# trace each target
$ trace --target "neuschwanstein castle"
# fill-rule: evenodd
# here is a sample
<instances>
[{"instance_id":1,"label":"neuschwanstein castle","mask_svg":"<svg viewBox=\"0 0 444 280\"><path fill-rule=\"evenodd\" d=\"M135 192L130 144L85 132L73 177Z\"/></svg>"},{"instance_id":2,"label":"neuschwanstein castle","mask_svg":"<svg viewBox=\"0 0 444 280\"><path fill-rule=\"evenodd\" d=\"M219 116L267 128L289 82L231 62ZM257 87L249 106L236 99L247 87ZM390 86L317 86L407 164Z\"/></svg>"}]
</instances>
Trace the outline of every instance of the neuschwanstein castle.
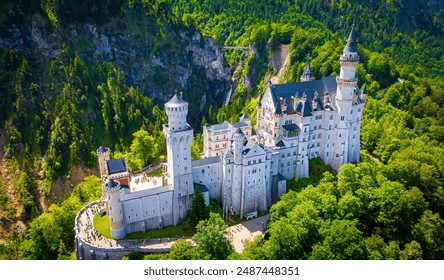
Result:
<instances>
[{"instance_id":1,"label":"neuschwanstein castle","mask_svg":"<svg viewBox=\"0 0 444 280\"><path fill-rule=\"evenodd\" d=\"M196 188L208 199L212 198L219 201L226 215L238 215L245 217L269 208L286 190L286 179L307 177L309 173L309 159L319 157L326 163L337 169L346 162L359 162L360 140L360 126L366 95L365 87L362 91L357 87L356 68L359 60L356 35L353 27L339 60L341 66L339 76L328 76L318 80L312 80L308 62L301 77L301 82L284 84L270 84L257 105L257 128L255 132L251 126L249 118L244 114L237 123L225 123L203 127L204 139L204 155L202 159L191 161L191 144L194 129L187 124L188 103L177 95L165 104L168 123L162 126L167 145L167 162L163 165L163 177L147 177L143 172L131 173L127 167L125 159L110 159L110 150L102 146L97 150L105 200L110 219L112 237L118 239L123 238L127 233L152 229L179 224L185 220Z\"/></svg>"}]
</instances>

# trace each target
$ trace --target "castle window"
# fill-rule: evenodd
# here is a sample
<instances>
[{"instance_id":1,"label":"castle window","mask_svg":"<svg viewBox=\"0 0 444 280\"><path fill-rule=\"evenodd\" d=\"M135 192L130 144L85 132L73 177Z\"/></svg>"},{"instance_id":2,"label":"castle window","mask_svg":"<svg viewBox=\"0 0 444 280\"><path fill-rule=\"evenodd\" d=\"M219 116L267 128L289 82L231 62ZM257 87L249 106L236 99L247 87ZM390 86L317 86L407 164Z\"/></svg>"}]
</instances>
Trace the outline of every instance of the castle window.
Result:
<instances>
[{"instance_id":1,"label":"castle window","mask_svg":"<svg viewBox=\"0 0 444 280\"><path fill-rule=\"evenodd\" d=\"M327 151L326 155L328 158L329 153Z\"/></svg>"},{"instance_id":2,"label":"castle window","mask_svg":"<svg viewBox=\"0 0 444 280\"><path fill-rule=\"evenodd\" d=\"M343 116L341 116L340 120L341 118L341 121L344 121L345 117Z\"/></svg>"},{"instance_id":3,"label":"castle window","mask_svg":"<svg viewBox=\"0 0 444 280\"><path fill-rule=\"evenodd\" d=\"M204 170L203 168L201 171L203 175L205 171Z\"/></svg>"},{"instance_id":4,"label":"castle window","mask_svg":"<svg viewBox=\"0 0 444 280\"><path fill-rule=\"evenodd\" d=\"M339 136L340 138L342 134L339 134Z\"/></svg>"},{"instance_id":5,"label":"castle window","mask_svg":"<svg viewBox=\"0 0 444 280\"><path fill-rule=\"evenodd\" d=\"M358 112L361 112L361 108L358 108Z\"/></svg>"},{"instance_id":6,"label":"castle window","mask_svg":"<svg viewBox=\"0 0 444 280\"><path fill-rule=\"evenodd\" d=\"M353 114L353 110L351 110L351 114Z\"/></svg>"},{"instance_id":7,"label":"castle window","mask_svg":"<svg viewBox=\"0 0 444 280\"><path fill-rule=\"evenodd\" d=\"M319 133L318 136L318 138L321 138L321 133Z\"/></svg>"},{"instance_id":8,"label":"castle window","mask_svg":"<svg viewBox=\"0 0 444 280\"><path fill-rule=\"evenodd\" d=\"M330 115L330 120L333 120L333 115Z\"/></svg>"},{"instance_id":9,"label":"castle window","mask_svg":"<svg viewBox=\"0 0 444 280\"><path fill-rule=\"evenodd\" d=\"M330 139L330 135L328 135L328 139Z\"/></svg>"},{"instance_id":10,"label":"castle window","mask_svg":"<svg viewBox=\"0 0 444 280\"><path fill-rule=\"evenodd\" d=\"M112 208L110 205L110 210L111 212Z\"/></svg>"}]
</instances>

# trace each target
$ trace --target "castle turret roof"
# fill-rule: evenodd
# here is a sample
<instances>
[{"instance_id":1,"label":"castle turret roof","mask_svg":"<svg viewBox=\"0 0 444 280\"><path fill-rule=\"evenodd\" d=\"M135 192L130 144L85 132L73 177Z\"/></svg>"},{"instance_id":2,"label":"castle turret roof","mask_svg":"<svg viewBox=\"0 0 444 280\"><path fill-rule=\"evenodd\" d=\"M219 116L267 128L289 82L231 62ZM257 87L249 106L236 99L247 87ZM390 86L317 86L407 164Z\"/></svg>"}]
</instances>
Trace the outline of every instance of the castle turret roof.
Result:
<instances>
[{"instance_id":1,"label":"castle turret roof","mask_svg":"<svg viewBox=\"0 0 444 280\"><path fill-rule=\"evenodd\" d=\"M240 128L239 126L235 131L234 134L244 135L244 134Z\"/></svg>"},{"instance_id":2,"label":"castle turret roof","mask_svg":"<svg viewBox=\"0 0 444 280\"><path fill-rule=\"evenodd\" d=\"M361 93L362 94L364 95L367 94L367 90L366 85L364 85Z\"/></svg>"},{"instance_id":3,"label":"castle turret roof","mask_svg":"<svg viewBox=\"0 0 444 280\"><path fill-rule=\"evenodd\" d=\"M308 56L306 64L303 70L303 72L300 79L301 79L301 82L306 82L312 80L311 73L310 60L310 56Z\"/></svg>"},{"instance_id":4,"label":"castle turret roof","mask_svg":"<svg viewBox=\"0 0 444 280\"><path fill-rule=\"evenodd\" d=\"M110 178L106 184L106 188L107 187L111 189L117 187L119 185L118 182L117 182L114 180Z\"/></svg>"},{"instance_id":5,"label":"castle turret roof","mask_svg":"<svg viewBox=\"0 0 444 280\"><path fill-rule=\"evenodd\" d=\"M97 151L99 153L104 153L108 152L108 148L107 148L102 145L101 145Z\"/></svg>"},{"instance_id":6,"label":"castle turret roof","mask_svg":"<svg viewBox=\"0 0 444 280\"><path fill-rule=\"evenodd\" d=\"M345 46L343 52L358 52L357 45L357 38L355 30L353 25Z\"/></svg>"},{"instance_id":7,"label":"castle turret roof","mask_svg":"<svg viewBox=\"0 0 444 280\"><path fill-rule=\"evenodd\" d=\"M178 105L186 103L186 101L185 101L176 94L166 103L165 104L166 106L171 105Z\"/></svg>"},{"instance_id":8,"label":"castle turret roof","mask_svg":"<svg viewBox=\"0 0 444 280\"><path fill-rule=\"evenodd\" d=\"M250 121L250 118L245 113L240 117L239 122Z\"/></svg>"}]
</instances>

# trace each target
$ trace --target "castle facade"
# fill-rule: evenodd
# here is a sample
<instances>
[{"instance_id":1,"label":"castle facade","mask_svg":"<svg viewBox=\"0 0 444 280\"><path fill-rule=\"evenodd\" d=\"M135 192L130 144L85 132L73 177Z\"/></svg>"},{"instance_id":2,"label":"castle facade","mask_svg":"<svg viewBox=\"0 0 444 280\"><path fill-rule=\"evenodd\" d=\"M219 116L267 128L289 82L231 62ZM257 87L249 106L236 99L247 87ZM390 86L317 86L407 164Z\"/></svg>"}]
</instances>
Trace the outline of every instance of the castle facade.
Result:
<instances>
[{"instance_id":1,"label":"castle facade","mask_svg":"<svg viewBox=\"0 0 444 280\"><path fill-rule=\"evenodd\" d=\"M362 91L357 87L356 68L359 60L355 30L352 28L340 59L341 70L339 76L328 76L318 80L312 80L308 61L301 78L301 82L284 84L270 84L257 105L257 131L252 130L250 119L245 114L235 123L225 122L221 124L203 127L204 141L204 156L198 160L191 160L191 143L193 136L193 129L187 124L188 103L180 96L176 95L164 105L169 122L162 127L167 145L167 161L164 165L162 178L147 177L143 172L131 173L127 167L125 159L110 160L108 148L100 147L97 151L103 186L103 193L110 219L112 237L121 240L128 232L143 231L171 225L178 225L187 218L195 190L199 189L207 199L212 198L220 202L225 216L238 215L242 217L252 217L260 211L267 210L286 190L286 179L309 177L309 159L319 157L326 163L337 169L346 162L359 162L360 140L360 124L366 97L365 87Z\"/></svg>"}]
</instances>

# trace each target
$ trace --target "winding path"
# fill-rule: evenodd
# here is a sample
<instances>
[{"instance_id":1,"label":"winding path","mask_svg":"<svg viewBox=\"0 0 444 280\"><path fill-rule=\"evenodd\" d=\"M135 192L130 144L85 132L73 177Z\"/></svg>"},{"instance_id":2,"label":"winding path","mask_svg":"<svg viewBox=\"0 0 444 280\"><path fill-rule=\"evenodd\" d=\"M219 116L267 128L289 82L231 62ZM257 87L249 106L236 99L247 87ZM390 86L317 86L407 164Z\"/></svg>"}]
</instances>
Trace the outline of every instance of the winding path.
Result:
<instances>
[{"instance_id":1,"label":"winding path","mask_svg":"<svg viewBox=\"0 0 444 280\"><path fill-rule=\"evenodd\" d=\"M180 238L191 241L191 237L159 238L151 238L128 240L121 240L109 239L100 234L94 227L93 222L94 216L103 211L105 205L103 201L94 201L83 208L76 216L75 231L76 237L92 247L99 249L116 250L120 250L124 249L130 251L135 251L148 253L151 252L169 252L172 244ZM256 236L264 234L265 226L270 216L268 215L257 218L232 226L228 228L226 237L230 240L233 245L236 252L242 252L244 248L244 242L247 240L253 240Z\"/></svg>"}]
</instances>

